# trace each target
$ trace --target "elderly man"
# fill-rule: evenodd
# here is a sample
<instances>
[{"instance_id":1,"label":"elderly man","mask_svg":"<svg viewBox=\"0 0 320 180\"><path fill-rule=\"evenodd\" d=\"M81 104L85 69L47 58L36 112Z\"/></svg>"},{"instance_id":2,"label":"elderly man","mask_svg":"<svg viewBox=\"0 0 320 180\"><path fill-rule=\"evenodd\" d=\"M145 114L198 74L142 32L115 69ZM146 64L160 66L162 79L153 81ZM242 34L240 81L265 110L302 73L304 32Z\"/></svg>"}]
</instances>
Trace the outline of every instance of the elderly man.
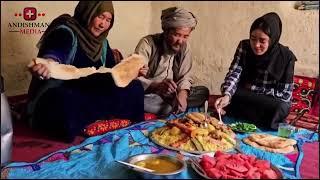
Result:
<instances>
[{"instance_id":1,"label":"elderly man","mask_svg":"<svg viewBox=\"0 0 320 180\"><path fill-rule=\"evenodd\" d=\"M146 112L154 113L158 115L167 115L171 113L180 113L186 111L187 107L198 107L203 105L208 98L209 94L208 88L201 86L191 87L193 82L191 77L192 59L190 46L187 41L191 33L195 28L197 24L197 19L192 13L184 9L176 7L172 7L162 11L161 22L163 32L161 33L149 35L142 38L135 49L135 53L145 56L148 61L148 67L146 67L145 77L142 76L138 78L142 83L145 90L144 108Z\"/></svg>"}]
</instances>

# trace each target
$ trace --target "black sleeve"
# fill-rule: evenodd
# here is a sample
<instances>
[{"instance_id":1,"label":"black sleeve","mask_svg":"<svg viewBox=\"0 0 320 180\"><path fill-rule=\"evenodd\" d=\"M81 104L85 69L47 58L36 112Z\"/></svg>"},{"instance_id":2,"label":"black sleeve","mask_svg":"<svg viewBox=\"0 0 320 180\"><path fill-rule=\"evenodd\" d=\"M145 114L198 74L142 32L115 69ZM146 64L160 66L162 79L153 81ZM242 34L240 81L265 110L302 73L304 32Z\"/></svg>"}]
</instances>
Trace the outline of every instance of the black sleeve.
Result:
<instances>
[{"instance_id":1,"label":"black sleeve","mask_svg":"<svg viewBox=\"0 0 320 180\"><path fill-rule=\"evenodd\" d=\"M38 55L38 57L46 58L50 58L55 60L59 62L60 63L66 64L67 58L69 54L71 51L73 43L73 36L69 30L62 28L58 28L49 34L44 40L41 45Z\"/></svg>"},{"instance_id":2,"label":"black sleeve","mask_svg":"<svg viewBox=\"0 0 320 180\"><path fill-rule=\"evenodd\" d=\"M293 52L289 50L288 56L287 58L289 59L288 66L287 64L285 72L281 80L282 83L293 83L294 72L295 62L297 61L296 56L292 53Z\"/></svg>"}]
</instances>

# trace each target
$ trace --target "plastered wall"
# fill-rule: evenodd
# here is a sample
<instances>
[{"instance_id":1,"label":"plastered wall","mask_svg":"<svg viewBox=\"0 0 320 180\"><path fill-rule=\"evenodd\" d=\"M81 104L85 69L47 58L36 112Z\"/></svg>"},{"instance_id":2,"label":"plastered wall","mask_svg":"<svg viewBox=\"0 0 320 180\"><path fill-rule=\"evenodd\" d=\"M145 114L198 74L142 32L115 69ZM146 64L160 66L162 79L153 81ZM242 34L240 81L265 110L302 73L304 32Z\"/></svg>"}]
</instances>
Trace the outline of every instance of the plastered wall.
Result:
<instances>
[{"instance_id":1,"label":"plastered wall","mask_svg":"<svg viewBox=\"0 0 320 180\"><path fill-rule=\"evenodd\" d=\"M35 1L28 2L24 1L21 2L9 1L2 2L1 3L1 73L5 80L5 89L8 96L23 94L27 92L29 84L31 80L31 76L26 67L30 60L37 55L38 49L35 47L42 34L33 33L33 34L25 32L25 34L18 32L8 32L11 30L20 30L21 28L10 28L9 23L18 22L25 22L50 23L55 18L62 14L66 13L73 15L75 6L77 5L78 1L47 1L43 2ZM115 11L115 22L113 27L109 33L108 39L111 47L114 48L120 49L124 56L131 54L140 37L148 34L151 20L151 2L135 1L136 2L124 1L113 2ZM15 13L23 13L24 7L32 7L36 8L38 13L45 13L45 16L38 16L35 21L25 21L22 16L15 16ZM23 28L21 29L31 29L44 30L47 28Z\"/></svg>"},{"instance_id":2,"label":"plastered wall","mask_svg":"<svg viewBox=\"0 0 320 180\"><path fill-rule=\"evenodd\" d=\"M256 18L266 13L273 11L279 14L282 20L283 26L282 36L279 42L289 47L294 53L298 59L295 69L295 74L316 77L319 73L319 10L301 11L294 9L294 2L287 1L279 2L244 2L224 1L226 2L210 1L202 1L198 2L190 1L176 1L171 3L163 2L152 2L152 16L151 33L159 31L161 27L160 20L161 10L171 6L180 6L192 11L199 20L198 25L192 34L190 40L193 52L194 72L194 77L196 84L206 85L210 90L210 94L220 94L220 86L227 72L234 55L237 46L240 40L248 38L251 24Z\"/></svg>"},{"instance_id":3,"label":"plastered wall","mask_svg":"<svg viewBox=\"0 0 320 180\"><path fill-rule=\"evenodd\" d=\"M168 1L164 2L158 1L145 1L127 2L123 1L121 2L114 2L114 6L116 14L116 20L113 28L110 32L108 38L112 47L120 49L125 56L129 55L134 49L140 38L145 35L151 33L161 32L160 17L162 9L173 6L181 6L193 12L198 18L199 22L190 39L193 52L194 64L194 77L196 85L206 85L210 90L210 94L219 94L219 88L228 69L234 54L236 47L241 39L248 38L249 30L252 22L258 17L268 12L273 11L279 14L283 23L283 30L280 42L285 45L289 46L298 59L295 70L295 74L316 77L319 73L319 10L300 11L293 9L294 1L272 2L243 2L230 1L226 2L208 1ZM1 73L5 79L6 95L16 95L26 93L31 78L25 67L31 57L36 56L37 52L35 45L42 35L29 35L9 32L8 23L16 21L20 18L13 15L16 12L22 12L23 8L28 7L35 7L40 11L47 14L36 20L43 22L49 22L62 13L67 13L72 14L78 1L42 2L33 1L31 2L5 2L1 1ZM21 23L25 21L20 17Z\"/></svg>"}]
</instances>

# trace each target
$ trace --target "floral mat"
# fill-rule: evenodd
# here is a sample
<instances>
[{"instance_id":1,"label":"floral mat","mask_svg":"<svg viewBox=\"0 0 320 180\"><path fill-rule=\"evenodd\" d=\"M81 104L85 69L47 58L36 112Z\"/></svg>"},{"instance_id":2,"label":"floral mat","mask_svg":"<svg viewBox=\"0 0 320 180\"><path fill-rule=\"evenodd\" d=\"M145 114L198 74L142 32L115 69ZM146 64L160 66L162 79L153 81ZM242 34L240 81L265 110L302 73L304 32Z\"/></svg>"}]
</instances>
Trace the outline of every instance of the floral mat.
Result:
<instances>
[{"instance_id":1,"label":"floral mat","mask_svg":"<svg viewBox=\"0 0 320 180\"><path fill-rule=\"evenodd\" d=\"M139 154L145 153L164 154L168 154L174 156L178 156L177 152L163 148L155 144L148 138L148 134L156 128L163 126L167 120L175 118L171 116L165 120L144 121L126 128L106 133L102 135L89 138L79 145L71 147L67 149L57 151L48 155L33 163L17 162L11 163L1 169L1 179L21 179L66 178L70 179L91 178L105 178L116 179L141 178L139 174L114 161L119 160L125 161L130 157ZM303 157L302 145L306 142L311 142L318 141L318 134L308 130L303 129L291 136L298 141L297 147L298 151L294 154L284 155L266 152L259 150L247 145L240 143L241 151L247 154L253 154L259 158L269 160L271 163L295 169L293 171L281 170L285 178L294 179L301 178L299 171L301 162ZM178 175L167 176L167 178L181 179L198 178L202 178L188 165L187 169ZM236 121L231 118L225 117L224 122L229 123ZM247 136L246 134L237 134L237 138L241 139ZM272 134L277 133L260 130L259 131ZM180 114L182 117L184 114Z\"/></svg>"}]
</instances>

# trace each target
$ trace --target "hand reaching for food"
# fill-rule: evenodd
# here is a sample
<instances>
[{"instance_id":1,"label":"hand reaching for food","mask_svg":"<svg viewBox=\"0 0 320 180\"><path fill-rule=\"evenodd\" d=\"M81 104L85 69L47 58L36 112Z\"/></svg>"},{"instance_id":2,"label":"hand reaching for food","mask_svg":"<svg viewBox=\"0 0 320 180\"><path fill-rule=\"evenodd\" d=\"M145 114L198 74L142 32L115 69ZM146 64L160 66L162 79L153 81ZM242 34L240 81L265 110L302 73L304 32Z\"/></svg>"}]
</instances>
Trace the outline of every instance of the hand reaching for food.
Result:
<instances>
[{"instance_id":1,"label":"hand reaching for food","mask_svg":"<svg viewBox=\"0 0 320 180\"><path fill-rule=\"evenodd\" d=\"M225 110L222 109L227 106L230 102L230 97L229 95L225 95L219 98L215 101L215 108L217 111L220 110L220 113L223 115L226 113Z\"/></svg>"},{"instance_id":2,"label":"hand reaching for food","mask_svg":"<svg viewBox=\"0 0 320 180\"><path fill-rule=\"evenodd\" d=\"M173 103L173 112L174 114L178 114L186 111L187 107L187 102L188 92L184 90L180 90L182 91L179 91L179 93L176 93L175 99Z\"/></svg>"}]
</instances>

